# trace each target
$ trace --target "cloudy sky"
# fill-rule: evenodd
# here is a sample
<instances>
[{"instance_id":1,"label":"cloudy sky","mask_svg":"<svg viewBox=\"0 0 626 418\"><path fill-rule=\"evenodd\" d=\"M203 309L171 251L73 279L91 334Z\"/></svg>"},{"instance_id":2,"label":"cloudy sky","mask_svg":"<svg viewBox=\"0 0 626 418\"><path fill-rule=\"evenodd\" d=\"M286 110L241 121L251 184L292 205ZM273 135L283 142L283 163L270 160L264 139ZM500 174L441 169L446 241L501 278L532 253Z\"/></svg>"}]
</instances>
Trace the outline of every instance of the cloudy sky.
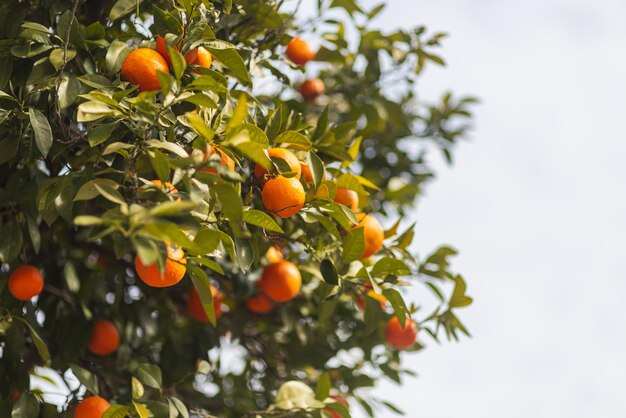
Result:
<instances>
[{"instance_id":1,"label":"cloudy sky","mask_svg":"<svg viewBox=\"0 0 626 418\"><path fill-rule=\"evenodd\" d=\"M455 167L442 170L418 208L418 250L426 251L446 241L462 251L453 266L467 277L475 304L462 314L474 337L459 344L436 345L426 339L428 350L406 358L411 367L419 372L419 378L407 380L402 387L383 384L376 393L394 400L412 418L569 417L626 417L626 404L621 400L626 383L626 335L624 299L626 292L626 192L623 183L626 178L626 136L622 125L626 122L626 3L622 0L392 0L377 25L386 29L425 23L433 30L450 31L451 37L444 43L448 69L427 71L420 90L425 98L435 98L445 89L474 94L482 98L471 140L459 147ZM383 418L395 416L387 412L377 415ZM379 2L366 0L369 7ZM414 300L424 297L416 291Z\"/></svg>"}]
</instances>

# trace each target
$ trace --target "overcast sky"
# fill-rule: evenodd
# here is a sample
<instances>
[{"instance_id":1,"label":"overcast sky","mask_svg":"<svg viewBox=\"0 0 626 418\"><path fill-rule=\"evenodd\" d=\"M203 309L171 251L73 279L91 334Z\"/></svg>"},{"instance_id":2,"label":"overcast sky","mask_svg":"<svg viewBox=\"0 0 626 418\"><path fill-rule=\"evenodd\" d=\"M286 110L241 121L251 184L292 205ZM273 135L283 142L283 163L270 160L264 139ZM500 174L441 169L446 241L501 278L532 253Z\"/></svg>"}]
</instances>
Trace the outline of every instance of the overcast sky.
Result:
<instances>
[{"instance_id":1,"label":"overcast sky","mask_svg":"<svg viewBox=\"0 0 626 418\"><path fill-rule=\"evenodd\" d=\"M451 34L444 47L449 68L428 70L420 88L423 97L436 97L445 89L474 94L482 98L471 140L458 149L454 168L442 170L418 208L417 248L424 251L446 241L462 251L453 266L467 278L475 304L461 314L473 334L473 339L439 347L429 341L428 350L407 358L409 365L421 375L401 386L382 384L376 394L394 400L412 418L483 418L626 417L623 391L626 386L626 315L623 303L626 292L626 189L625 138L626 106L626 3L622 0L392 0L376 24L386 29L423 23ZM384 412L376 417L388 418L395 415ZM414 293L413 300L422 298L422 293ZM370 7L379 1L366 0Z\"/></svg>"}]
</instances>

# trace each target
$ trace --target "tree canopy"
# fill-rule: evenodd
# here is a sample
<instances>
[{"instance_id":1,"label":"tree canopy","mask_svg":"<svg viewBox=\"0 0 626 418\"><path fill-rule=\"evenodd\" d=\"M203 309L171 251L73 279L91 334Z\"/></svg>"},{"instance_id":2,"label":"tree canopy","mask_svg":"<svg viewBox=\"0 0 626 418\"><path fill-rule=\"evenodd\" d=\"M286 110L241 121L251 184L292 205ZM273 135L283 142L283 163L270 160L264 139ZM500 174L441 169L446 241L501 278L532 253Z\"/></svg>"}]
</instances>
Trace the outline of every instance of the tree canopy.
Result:
<instances>
[{"instance_id":1,"label":"tree canopy","mask_svg":"<svg viewBox=\"0 0 626 418\"><path fill-rule=\"evenodd\" d=\"M274 417L279 416L346 417L359 406L372 417L382 407L399 412L392 399L382 399L369 389L382 379L397 381L413 372L402 365L401 352L422 350L424 342L469 335L456 312L471 303L464 279L449 268L455 249L444 245L421 257L413 252L415 203L434 174L428 160L434 152L451 162L454 145L466 135L475 99L444 94L437 104L420 101L415 90L425 67L445 65L439 51L445 33L430 33L423 25L410 30L381 31L371 25L385 4L369 9L352 0L318 0L316 12L307 17L298 3L279 0L9 0L0 5L0 377L0 415L18 417ZM419 301L406 301L406 286L418 286L440 302L434 310L420 310ZM59 378L42 386L32 384L51 372ZM53 404L48 395L61 392L63 400Z\"/></svg>"}]
</instances>

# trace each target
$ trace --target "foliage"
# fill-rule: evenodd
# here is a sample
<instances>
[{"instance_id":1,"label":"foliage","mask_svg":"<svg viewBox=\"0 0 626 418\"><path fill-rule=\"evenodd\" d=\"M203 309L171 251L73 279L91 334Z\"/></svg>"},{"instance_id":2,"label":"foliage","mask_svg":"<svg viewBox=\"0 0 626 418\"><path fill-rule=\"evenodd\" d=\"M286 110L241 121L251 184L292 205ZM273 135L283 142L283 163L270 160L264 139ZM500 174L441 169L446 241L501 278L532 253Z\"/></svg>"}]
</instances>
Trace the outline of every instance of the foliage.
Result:
<instances>
[{"instance_id":1,"label":"foliage","mask_svg":"<svg viewBox=\"0 0 626 418\"><path fill-rule=\"evenodd\" d=\"M104 416L173 417L206 416L320 416L325 405L348 417L347 408L327 396L331 393L347 394L372 415L379 406L397 409L386 400L373 397L365 390L384 377L398 382L408 371L401 366L400 353L384 346L384 326L394 313L403 322L407 314L437 341L442 330L450 339L467 332L455 312L470 303L462 277L449 271L449 259L456 252L445 245L421 260L410 251L414 225L400 224L433 173L426 160L429 149L438 148L450 160L453 146L465 133L471 98L458 99L447 93L439 104L419 104L413 87L426 66L444 64L437 52L443 33L428 34L423 27L384 33L369 26L384 5L366 11L353 0L319 1L318 14L305 21L278 0L159 0L35 0L0 4L0 178L2 289L11 269L27 262L42 269L46 289L33 302L19 303L4 289L0 298L0 416L60 416L39 391L29 391L31 379L45 367L66 379L70 369L88 393L100 395L115 404ZM314 181L306 185L306 206L294 217L281 219L264 210L258 180L251 175L255 163L267 167L272 174L294 175L280 160L270 160L263 151L274 146L288 147L311 169ZM266 262L265 251L277 243L300 269L304 280L300 296L265 315L252 314L244 307ZM160 73L161 90L141 93L118 75L125 56L137 46L153 48L156 35L165 36L172 59L172 74ZM365 240L359 228L350 234L356 220L352 210L333 201L337 186L357 191L361 210L389 223L384 249L375 257L359 260ZM187 255L187 278L167 289L150 288L135 277L134 257L164 266L166 242L181 247ZM113 320L123 337L116 354L97 358L85 348L95 319ZM312 68L298 68L284 58L284 47L294 34L323 43ZM435 312L424 314L404 300L402 286L423 283L441 300ZM303 101L293 89L313 67L325 84L326 94L315 101ZM212 324L197 323L184 311L185 299L196 285ZM187 66L183 54L202 45L215 57L212 69ZM209 282L225 294L226 313L216 321ZM221 164L219 153L206 158L206 145L215 146L237 162L236 172ZM83 392L72 390L61 409L71 411ZM178 191L170 194L150 182L154 179L172 183ZM390 301L387 307L365 294L370 288ZM9 399L16 390L23 394L14 403ZM241 353L233 365L232 352Z\"/></svg>"}]
</instances>

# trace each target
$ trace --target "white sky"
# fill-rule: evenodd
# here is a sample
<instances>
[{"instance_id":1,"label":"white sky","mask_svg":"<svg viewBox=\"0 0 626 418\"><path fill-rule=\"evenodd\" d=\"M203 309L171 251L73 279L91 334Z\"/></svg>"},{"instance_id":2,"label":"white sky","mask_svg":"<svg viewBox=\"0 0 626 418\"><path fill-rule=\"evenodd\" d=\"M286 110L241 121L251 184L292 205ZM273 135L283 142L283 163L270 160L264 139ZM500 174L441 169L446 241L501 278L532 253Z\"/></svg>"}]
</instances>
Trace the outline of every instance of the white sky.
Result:
<instances>
[{"instance_id":1,"label":"white sky","mask_svg":"<svg viewBox=\"0 0 626 418\"><path fill-rule=\"evenodd\" d=\"M399 387L392 384L381 385L376 394L394 400L411 418L626 417L626 404L621 400L626 383L624 295L626 291L626 200L624 191L626 140L622 126L626 120L626 3L622 0L392 0L376 24L387 29L424 23L431 29L451 32L443 52L449 64L447 70L431 69L423 80L420 92L430 98L447 89L480 96L484 103L478 108L472 140L458 148L455 167L442 170L418 208L417 248L425 251L444 241L461 250L453 267L465 275L476 304L460 313L475 337L462 343L440 346L430 343L427 351L408 357L406 362L421 375ZM377 417L394 417L392 413L382 411ZM371 7L379 1L367 0L363 2Z\"/></svg>"}]
</instances>

